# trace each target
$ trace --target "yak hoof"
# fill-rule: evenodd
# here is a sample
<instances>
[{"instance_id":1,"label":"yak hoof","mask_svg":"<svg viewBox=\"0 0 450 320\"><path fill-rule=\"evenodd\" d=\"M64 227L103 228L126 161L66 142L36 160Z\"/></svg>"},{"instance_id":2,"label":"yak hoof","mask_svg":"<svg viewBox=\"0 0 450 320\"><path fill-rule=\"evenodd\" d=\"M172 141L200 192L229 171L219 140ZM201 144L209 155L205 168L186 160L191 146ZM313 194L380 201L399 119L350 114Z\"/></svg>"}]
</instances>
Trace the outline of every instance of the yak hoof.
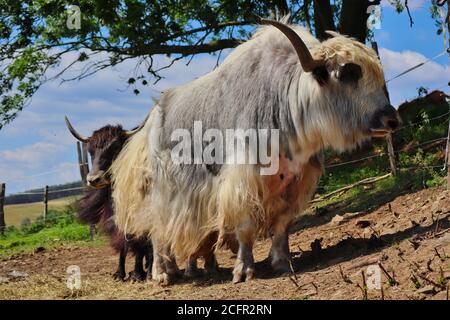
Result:
<instances>
[{"instance_id":1,"label":"yak hoof","mask_svg":"<svg viewBox=\"0 0 450 320\"><path fill-rule=\"evenodd\" d=\"M216 265L214 268L209 268L205 270L206 272L206 274L211 275L215 275L220 273L221 271L220 267Z\"/></svg>"},{"instance_id":2,"label":"yak hoof","mask_svg":"<svg viewBox=\"0 0 450 320\"><path fill-rule=\"evenodd\" d=\"M280 260L272 261L271 265L275 272L280 274L291 273L293 272L290 261L287 259L278 259Z\"/></svg>"},{"instance_id":3,"label":"yak hoof","mask_svg":"<svg viewBox=\"0 0 450 320\"><path fill-rule=\"evenodd\" d=\"M190 279L197 278L202 276L205 274L201 271L203 270L195 269L186 269L184 273L184 277Z\"/></svg>"},{"instance_id":4,"label":"yak hoof","mask_svg":"<svg viewBox=\"0 0 450 320\"><path fill-rule=\"evenodd\" d=\"M126 276L125 272L117 271L113 274L113 279L117 281L124 281L124 280Z\"/></svg>"},{"instance_id":5,"label":"yak hoof","mask_svg":"<svg viewBox=\"0 0 450 320\"><path fill-rule=\"evenodd\" d=\"M129 280L133 282L140 282L145 280L146 278L146 274L145 272L141 272L133 271L129 273L129 277L128 280Z\"/></svg>"},{"instance_id":6,"label":"yak hoof","mask_svg":"<svg viewBox=\"0 0 450 320\"><path fill-rule=\"evenodd\" d=\"M236 284L244 281L245 280L246 282L254 279L254 268L251 266L245 266L243 262L239 262L235 267L233 273L233 283Z\"/></svg>"},{"instance_id":7,"label":"yak hoof","mask_svg":"<svg viewBox=\"0 0 450 320\"><path fill-rule=\"evenodd\" d=\"M164 286L168 286L172 284L173 282L173 276L172 276L167 273L163 272L155 276L154 279L159 285Z\"/></svg>"}]
</instances>

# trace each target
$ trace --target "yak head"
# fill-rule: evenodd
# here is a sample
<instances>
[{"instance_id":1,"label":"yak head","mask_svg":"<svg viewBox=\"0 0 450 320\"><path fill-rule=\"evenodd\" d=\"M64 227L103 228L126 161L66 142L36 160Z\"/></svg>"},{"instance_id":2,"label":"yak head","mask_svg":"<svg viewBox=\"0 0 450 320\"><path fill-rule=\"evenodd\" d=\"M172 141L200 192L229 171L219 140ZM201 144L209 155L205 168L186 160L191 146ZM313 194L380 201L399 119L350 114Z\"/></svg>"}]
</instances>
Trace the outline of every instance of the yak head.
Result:
<instances>
[{"instance_id":1,"label":"yak head","mask_svg":"<svg viewBox=\"0 0 450 320\"><path fill-rule=\"evenodd\" d=\"M264 19L264 23L273 25L283 33L290 41L298 56L302 70L299 74L297 107L302 109L296 113L302 115L303 119L295 119L302 128L302 132L308 135L307 140L314 140L324 147L331 147L339 151L348 150L373 137L385 137L399 128L401 124L399 114L390 104L386 93L384 76L381 64L375 51L353 39L331 32L332 38L310 46L310 51L297 32L291 27L281 22Z\"/></svg>"},{"instance_id":2,"label":"yak head","mask_svg":"<svg viewBox=\"0 0 450 320\"><path fill-rule=\"evenodd\" d=\"M145 125L145 121L136 129L129 131L124 130L120 125L115 126L107 125L93 132L91 136L87 137L80 134L74 128L67 117L65 117L66 124L71 134L78 140L87 144L88 150L92 160L92 167L87 177L87 185L93 188L100 189L110 185L110 179L108 171L114 160L119 154L127 140L142 129Z\"/></svg>"}]
</instances>

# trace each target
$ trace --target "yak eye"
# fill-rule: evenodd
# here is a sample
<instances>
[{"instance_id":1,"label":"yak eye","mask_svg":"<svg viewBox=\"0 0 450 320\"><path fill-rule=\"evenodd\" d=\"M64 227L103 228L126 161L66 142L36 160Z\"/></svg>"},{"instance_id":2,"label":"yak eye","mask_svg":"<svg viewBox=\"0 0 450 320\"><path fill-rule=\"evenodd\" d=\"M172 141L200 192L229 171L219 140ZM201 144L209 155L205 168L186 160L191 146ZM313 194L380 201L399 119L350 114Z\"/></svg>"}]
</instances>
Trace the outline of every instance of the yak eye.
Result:
<instances>
[{"instance_id":1,"label":"yak eye","mask_svg":"<svg viewBox=\"0 0 450 320\"><path fill-rule=\"evenodd\" d=\"M322 86L326 84L329 78L329 73L326 67L324 66L319 66L312 71L312 73L317 82Z\"/></svg>"},{"instance_id":2,"label":"yak eye","mask_svg":"<svg viewBox=\"0 0 450 320\"><path fill-rule=\"evenodd\" d=\"M354 63L347 63L347 64L340 66L340 67L337 73L337 77L341 82L346 83L357 83L358 81L362 76L362 68L358 65Z\"/></svg>"}]
</instances>

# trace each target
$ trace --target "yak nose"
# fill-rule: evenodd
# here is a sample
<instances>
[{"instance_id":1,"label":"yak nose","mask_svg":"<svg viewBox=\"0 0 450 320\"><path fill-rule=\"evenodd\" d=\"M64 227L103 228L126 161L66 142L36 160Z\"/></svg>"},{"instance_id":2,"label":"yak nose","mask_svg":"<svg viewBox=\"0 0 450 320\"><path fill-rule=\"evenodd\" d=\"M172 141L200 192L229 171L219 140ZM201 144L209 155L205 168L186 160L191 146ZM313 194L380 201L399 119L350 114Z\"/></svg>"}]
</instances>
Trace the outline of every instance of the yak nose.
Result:
<instances>
[{"instance_id":1,"label":"yak nose","mask_svg":"<svg viewBox=\"0 0 450 320\"><path fill-rule=\"evenodd\" d=\"M92 186L96 186L100 184L101 183L104 172L102 170L101 172L97 172L93 174L91 173L87 175L87 181L88 185Z\"/></svg>"},{"instance_id":2,"label":"yak nose","mask_svg":"<svg viewBox=\"0 0 450 320\"><path fill-rule=\"evenodd\" d=\"M390 131L394 131L398 129L401 125L401 120L397 111L393 106L387 105L376 113L371 121L371 125L373 129L377 129Z\"/></svg>"},{"instance_id":3,"label":"yak nose","mask_svg":"<svg viewBox=\"0 0 450 320\"><path fill-rule=\"evenodd\" d=\"M382 121L385 127L393 131L397 130L400 126L400 121L396 118L394 118L384 117Z\"/></svg>"}]
</instances>

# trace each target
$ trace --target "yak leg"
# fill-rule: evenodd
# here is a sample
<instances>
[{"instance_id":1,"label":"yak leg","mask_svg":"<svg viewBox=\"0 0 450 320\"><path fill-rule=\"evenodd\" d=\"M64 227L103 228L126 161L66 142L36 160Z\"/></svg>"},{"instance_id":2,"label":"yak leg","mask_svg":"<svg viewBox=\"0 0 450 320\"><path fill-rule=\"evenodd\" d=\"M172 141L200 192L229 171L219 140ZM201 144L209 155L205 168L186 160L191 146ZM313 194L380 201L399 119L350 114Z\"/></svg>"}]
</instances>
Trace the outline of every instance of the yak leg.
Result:
<instances>
[{"instance_id":1,"label":"yak leg","mask_svg":"<svg viewBox=\"0 0 450 320\"><path fill-rule=\"evenodd\" d=\"M218 263L215 255L213 250L211 248L211 251L207 254L204 256L205 264L205 271L209 274L213 274L218 272L219 270Z\"/></svg>"},{"instance_id":2,"label":"yak leg","mask_svg":"<svg viewBox=\"0 0 450 320\"><path fill-rule=\"evenodd\" d=\"M116 280L124 280L126 276L125 265L126 258L128 250L128 244L126 240L127 239L124 239L122 247L120 250L119 255L119 263L117 271L113 274L113 278Z\"/></svg>"},{"instance_id":3,"label":"yak leg","mask_svg":"<svg viewBox=\"0 0 450 320\"><path fill-rule=\"evenodd\" d=\"M124 243L119 253L119 263L117 271L114 273L113 278L117 280L124 280L126 276L125 263L128 250L128 245L126 241L124 241Z\"/></svg>"},{"instance_id":4,"label":"yak leg","mask_svg":"<svg viewBox=\"0 0 450 320\"><path fill-rule=\"evenodd\" d=\"M233 272L233 283L238 283L242 281L245 275L245 281L253 280L254 274L254 259L252 251L255 238L255 231L251 226L250 228L251 223L247 223L238 227L236 233L237 239L239 243L239 247L236 260L235 265Z\"/></svg>"},{"instance_id":5,"label":"yak leg","mask_svg":"<svg viewBox=\"0 0 450 320\"><path fill-rule=\"evenodd\" d=\"M176 261L174 257L171 253L169 248L165 246L162 249L162 255L158 250L158 244L152 239L153 243L154 257L152 272L152 278L160 284L165 286L173 283L175 279L179 274L179 270L177 266Z\"/></svg>"},{"instance_id":6,"label":"yak leg","mask_svg":"<svg viewBox=\"0 0 450 320\"><path fill-rule=\"evenodd\" d=\"M161 253L158 248L159 248L158 243L154 240L156 239L152 239L153 247L153 256L152 275L152 279L158 283L158 284L165 285L170 285L172 281L167 271L167 269L164 257Z\"/></svg>"},{"instance_id":7,"label":"yak leg","mask_svg":"<svg viewBox=\"0 0 450 320\"><path fill-rule=\"evenodd\" d=\"M188 260L184 274L186 278L194 278L200 276L200 271L197 266L197 258L191 257L193 258L189 258Z\"/></svg>"},{"instance_id":8,"label":"yak leg","mask_svg":"<svg viewBox=\"0 0 450 320\"><path fill-rule=\"evenodd\" d=\"M290 215L286 214L279 217L275 222L273 226L273 235L272 246L270 252L271 260L271 264L274 270L278 272L284 273L292 271L290 262L291 256L289 248L288 235L288 228L292 220Z\"/></svg>"},{"instance_id":9,"label":"yak leg","mask_svg":"<svg viewBox=\"0 0 450 320\"><path fill-rule=\"evenodd\" d=\"M145 272L143 266L143 260L145 255L142 249L143 248L138 248L135 253L135 264L134 269L129 275L130 280L135 281L143 281L145 278Z\"/></svg>"},{"instance_id":10,"label":"yak leg","mask_svg":"<svg viewBox=\"0 0 450 320\"><path fill-rule=\"evenodd\" d=\"M153 249L151 243L152 242L148 243L146 248L145 249L145 267L148 271L152 269L153 261ZM151 271L150 272L151 274Z\"/></svg>"},{"instance_id":11,"label":"yak leg","mask_svg":"<svg viewBox=\"0 0 450 320\"><path fill-rule=\"evenodd\" d=\"M180 271L178 268L175 257L174 256L170 251L169 247L165 247L164 252L164 259L165 261L166 271L171 278L179 277L180 275Z\"/></svg>"}]
</instances>

